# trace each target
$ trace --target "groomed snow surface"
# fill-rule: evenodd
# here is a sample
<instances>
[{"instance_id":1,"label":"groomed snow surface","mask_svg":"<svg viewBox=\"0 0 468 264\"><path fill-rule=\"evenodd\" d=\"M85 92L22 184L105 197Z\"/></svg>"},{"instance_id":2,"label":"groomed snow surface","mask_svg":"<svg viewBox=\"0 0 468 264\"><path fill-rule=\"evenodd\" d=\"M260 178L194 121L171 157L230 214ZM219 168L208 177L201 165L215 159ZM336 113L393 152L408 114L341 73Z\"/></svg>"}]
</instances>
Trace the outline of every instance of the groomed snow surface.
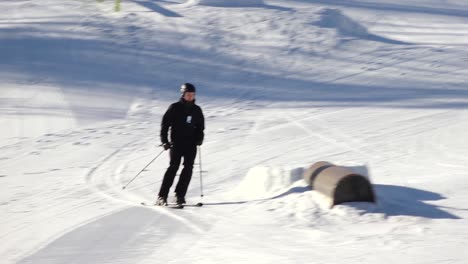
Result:
<instances>
[{"instance_id":1,"label":"groomed snow surface","mask_svg":"<svg viewBox=\"0 0 468 264\"><path fill-rule=\"evenodd\" d=\"M229 1L223 0L189 0L184 4L191 5L204 5L208 6L229 7L240 7L253 6L257 6L264 5L264 4L263 0L233 0Z\"/></svg>"},{"instance_id":2,"label":"groomed snow surface","mask_svg":"<svg viewBox=\"0 0 468 264\"><path fill-rule=\"evenodd\" d=\"M468 142L465 137L468 126L468 6L464 0L365 0L265 0L261 1L219 0L146 0L122 1L121 12L113 12L113 1L76 0L0 1L0 199L0 264L140 263L407 263L414 264L467 263L468 189ZM197 103L202 106L206 120L206 139L197 159L187 198L189 203L203 202L204 206L176 210L140 205L154 201L169 160L165 152L124 190L121 189L159 153L159 124L167 106L179 98L178 87L185 81L197 85ZM303 170L318 160L352 168L367 175L374 185L378 203L348 203L328 208L320 195L310 189L302 179ZM200 175L205 197L201 198Z\"/></svg>"}]
</instances>

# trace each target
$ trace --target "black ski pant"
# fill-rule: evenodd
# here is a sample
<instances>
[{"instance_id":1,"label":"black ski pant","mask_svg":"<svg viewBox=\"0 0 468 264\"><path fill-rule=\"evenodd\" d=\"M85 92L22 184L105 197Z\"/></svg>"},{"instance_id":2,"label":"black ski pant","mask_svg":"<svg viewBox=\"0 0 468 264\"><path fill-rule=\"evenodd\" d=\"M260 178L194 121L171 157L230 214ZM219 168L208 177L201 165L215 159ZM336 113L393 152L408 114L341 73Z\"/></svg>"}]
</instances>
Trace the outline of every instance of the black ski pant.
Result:
<instances>
[{"instance_id":1,"label":"black ski pant","mask_svg":"<svg viewBox=\"0 0 468 264\"><path fill-rule=\"evenodd\" d=\"M177 197L184 198L186 194L189 184L191 180L193 169L193 165L196 157L197 149L196 144L190 144L186 145L174 145L170 150L170 165L167 169L165 174L163 180L159 193L159 197L167 198L168 194L180 165L183 156L184 162L184 166L179 178L175 191Z\"/></svg>"}]
</instances>

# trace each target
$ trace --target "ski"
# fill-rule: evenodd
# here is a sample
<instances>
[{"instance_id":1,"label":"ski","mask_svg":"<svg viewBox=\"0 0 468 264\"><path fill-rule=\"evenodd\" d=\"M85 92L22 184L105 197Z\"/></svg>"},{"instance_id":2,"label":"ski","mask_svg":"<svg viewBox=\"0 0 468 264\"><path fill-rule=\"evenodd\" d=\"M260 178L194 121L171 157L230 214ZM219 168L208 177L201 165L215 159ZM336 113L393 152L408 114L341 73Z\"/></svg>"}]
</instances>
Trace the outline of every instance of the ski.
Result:
<instances>
[{"instance_id":1,"label":"ski","mask_svg":"<svg viewBox=\"0 0 468 264\"><path fill-rule=\"evenodd\" d=\"M149 204L145 202L141 202L141 205L146 206L157 206L170 208L179 209L183 209L185 207L202 207L203 205L203 203L191 204L187 204L179 205L175 203L168 203L167 205L163 206L158 205L154 204Z\"/></svg>"},{"instance_id":2,"label":"ski","mask_svg":"<svg viewBox=\"0 0 468 264\"><path fill-rule=\"evenodd\" d=\"M175 209L183 209L184 207L184 205L172 204L168 204L164 207Z\"/></svg>"},{"instance_id":3,"label":"ski","mask_svg":"<svg viewBox=\"0 0 468 264\"><path fill-rule=\"evenodd\" d=\"M146 206L155 206L164 208L179 209L183 209L184 207L184 205L180 205L172 203L173 204L168 203L170 204L164 205L148 204L144 202L141 202L141 205Z\"/></svg>"},{"instance_id":4,"label":"ski","mask_svg":"<svg viewBox=\"0 0 468 264\"><path fill-rule=\"evenodd\" d=\"M195 204L183 204L184 207L202 207L203 205L202 203L199 203ZM175 204L169 203L171 204L169 205L177 205Z\"/></svg>"}]
</instances>

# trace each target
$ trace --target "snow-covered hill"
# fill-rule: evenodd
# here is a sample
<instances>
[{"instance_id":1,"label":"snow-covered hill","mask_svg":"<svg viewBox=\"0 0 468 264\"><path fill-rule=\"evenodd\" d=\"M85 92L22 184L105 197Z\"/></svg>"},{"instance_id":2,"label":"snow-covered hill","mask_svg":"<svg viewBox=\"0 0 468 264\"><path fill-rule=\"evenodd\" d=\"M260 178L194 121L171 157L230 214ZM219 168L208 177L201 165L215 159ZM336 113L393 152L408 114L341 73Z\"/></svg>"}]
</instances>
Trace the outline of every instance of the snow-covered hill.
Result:
<instances>
[{"instance_id":1,"label":"snow-covered hill","mask_svg":"<svg viewBox=\"0 0 468 264\"><path fill-rule=\"evenodd\" d=\"M0 123L3 128L0 133L0 263L279 263L465 263L468 256L463 245L467 238L467 172L468 145L465 136L468 125L468 38L468 5L463 0L386 1L308 0L218 1L148 0L122 1L122 12L114 13L112 1L76 0L0 1ZM206 139L201 151L204 198L200 197L200 165L198 160L187 198L192 203L203 201L205 207L179 210L140 206L154 200L168 162L168 155L162 155L126 189L121 189L162 150L159 146L159 123L166 108L179 98L179 85L187 80L198 87L197 102L203 109L207 122ZM330 209L322 205L318 196L302 180L303 169L320 160L365 169L374 185L378 204L348 203Z\"/></svg>"}]
</instances>

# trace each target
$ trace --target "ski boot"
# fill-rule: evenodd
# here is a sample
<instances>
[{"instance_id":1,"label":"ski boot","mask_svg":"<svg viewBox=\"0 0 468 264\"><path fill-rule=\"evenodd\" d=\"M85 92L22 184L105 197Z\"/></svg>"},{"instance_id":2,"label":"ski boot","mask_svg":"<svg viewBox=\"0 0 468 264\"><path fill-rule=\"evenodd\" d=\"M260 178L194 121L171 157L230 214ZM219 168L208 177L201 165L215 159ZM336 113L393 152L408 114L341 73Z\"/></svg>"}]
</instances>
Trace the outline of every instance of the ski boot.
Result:
<instances>
[{"instance_id":1,"label":"ski boot","mask_svg":"<svg viewBox=\"0 0 468 264\"><path fill-rule=\"evenodd\" d=\"M184 197L179 197L177 196L175 200L175 203L178 205L182 205L186 204L186 201Z\"/></svg>"},{"instance_id":2,"label":"ski boot","mask_svg":"<svg viewBox=\"0 0 468 264\"><path fill-rule=\"evenodd\" d=\"M158 199L156 201L155 205L160 206L167 206L168 202L167 204L167 198L163 197L158 197Z\"/></svg>"},{"instance_id":3,"label":"ski boot","mask_svg":"<svg viewBox=\"0 0 468 264\"><path fill-rule=\"evenodd\" d=\"M186 202L185 198L177 195L177 194L176 192L173 200L173 204L174 203L178 205L182 205L186 204Z\"/></svg>"}]
</instances>

